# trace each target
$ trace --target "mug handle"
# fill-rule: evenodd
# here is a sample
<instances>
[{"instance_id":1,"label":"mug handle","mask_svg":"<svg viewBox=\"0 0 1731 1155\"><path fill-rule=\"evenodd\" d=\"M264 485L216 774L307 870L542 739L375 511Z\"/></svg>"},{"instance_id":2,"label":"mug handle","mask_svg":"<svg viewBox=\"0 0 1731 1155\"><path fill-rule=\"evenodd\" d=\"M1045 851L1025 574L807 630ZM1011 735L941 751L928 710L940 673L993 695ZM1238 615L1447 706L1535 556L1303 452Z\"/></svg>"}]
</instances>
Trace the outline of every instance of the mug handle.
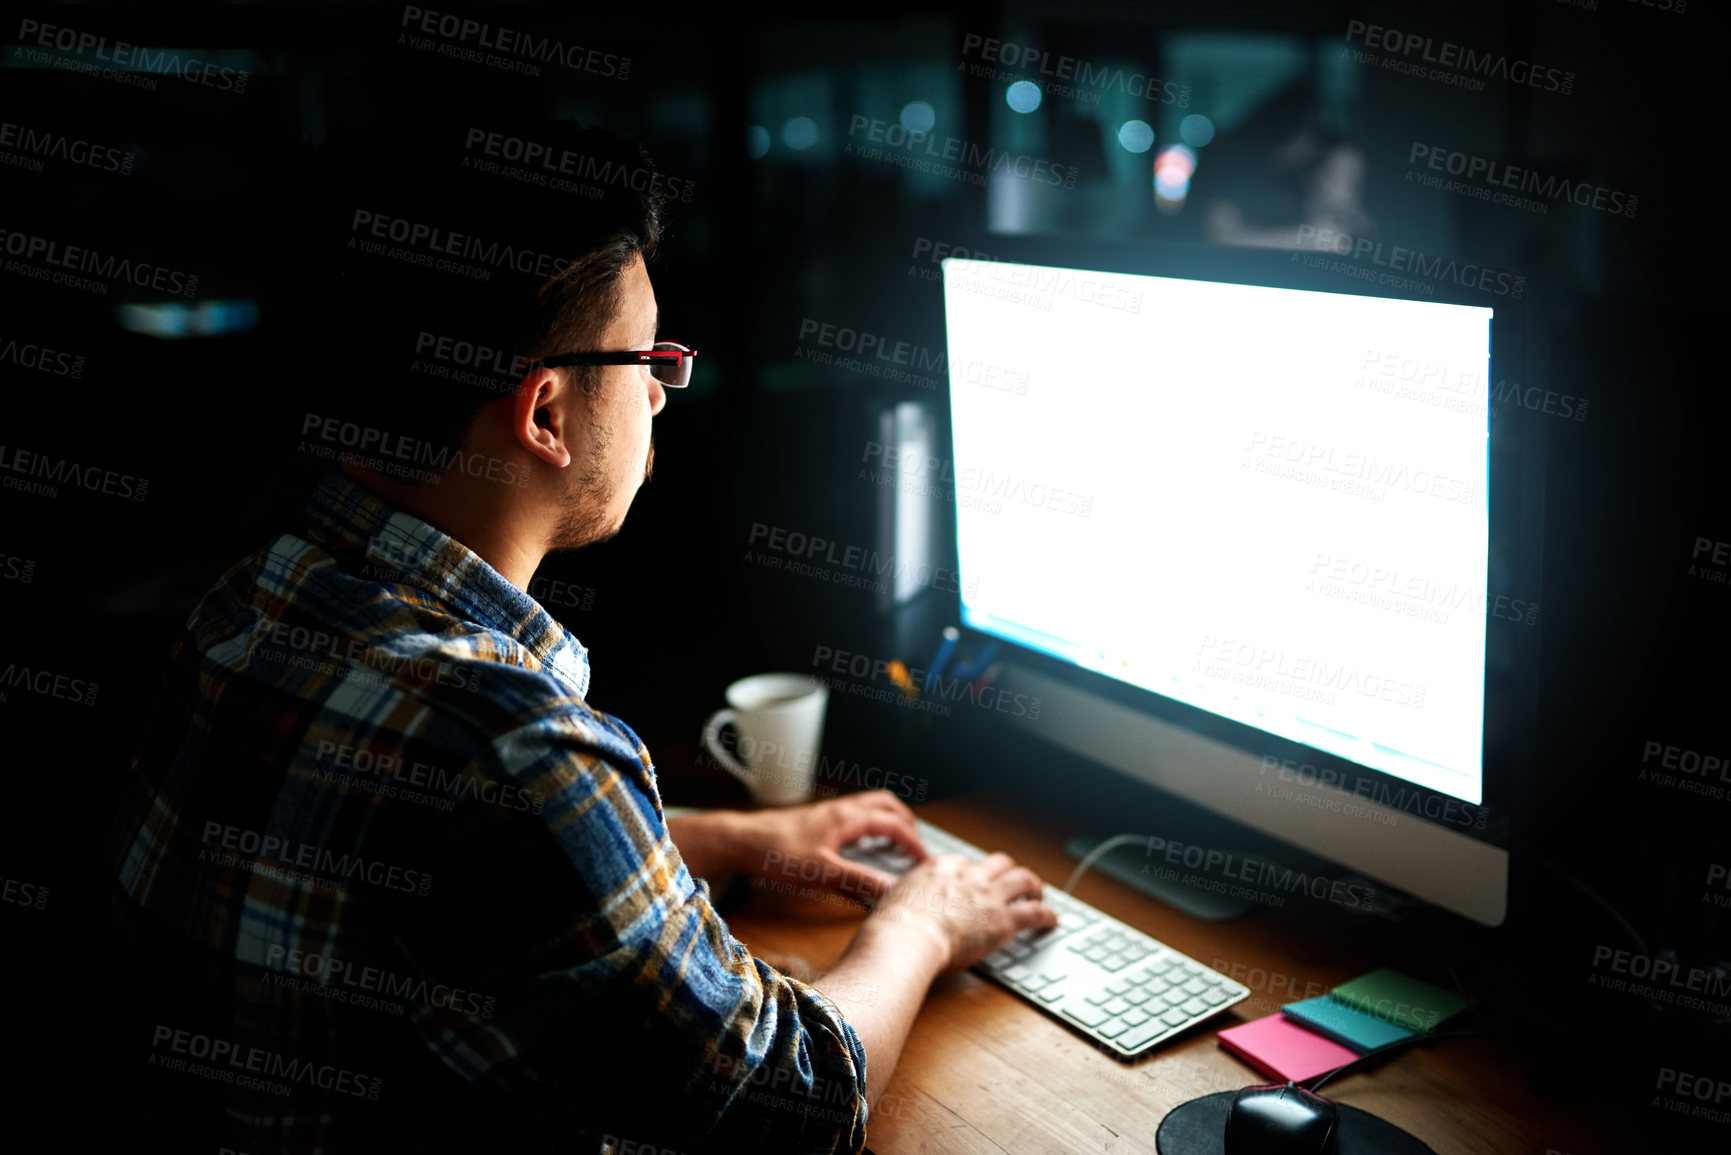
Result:
<instances>
[{"instance_id":1,"label":"mug handle","mask_svg":"<svg viewBox=\"0 0 1731 1155\"><path fill-rule=\"evenodd\" d=\"M749 786L755 786L755 777L750 769L734 758L721 743L720 737L722 729L729 724L736 724L737 712L729 707L714 712L704 724L702 737L703 745L722 766Z\"/></svg>"}]
</instances>

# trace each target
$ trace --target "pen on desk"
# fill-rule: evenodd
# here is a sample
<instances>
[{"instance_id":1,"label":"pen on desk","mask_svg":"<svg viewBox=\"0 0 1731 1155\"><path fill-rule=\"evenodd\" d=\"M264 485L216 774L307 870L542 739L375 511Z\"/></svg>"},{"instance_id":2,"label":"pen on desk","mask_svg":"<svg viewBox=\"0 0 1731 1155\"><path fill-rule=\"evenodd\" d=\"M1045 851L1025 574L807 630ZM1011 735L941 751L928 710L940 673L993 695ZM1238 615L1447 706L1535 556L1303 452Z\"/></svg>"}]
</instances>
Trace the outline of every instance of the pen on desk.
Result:
<instances>
[{"instance_id":1,"label":"pen on desk","mask_svg":"<svg viewBox=\"0 0 1731 1155\"><path fill-rule=\"evenodd\" d=\"M930 665L922 688L928 692L942 672L945 665L953 654L959 640L959 630L952 625L944 629L942 642Z\"/></svg>"},{"instance_id":2,"label":"pen on desk","mask_svg":"<svg viewBox=\"0 0 1731 1155\"><path fill-rule=\"evenodd\" d=\"M999 643L989 642L955 670L954 676L959 679L971 679L987 668L997 654Z\"/></svg>"}]
</instances>

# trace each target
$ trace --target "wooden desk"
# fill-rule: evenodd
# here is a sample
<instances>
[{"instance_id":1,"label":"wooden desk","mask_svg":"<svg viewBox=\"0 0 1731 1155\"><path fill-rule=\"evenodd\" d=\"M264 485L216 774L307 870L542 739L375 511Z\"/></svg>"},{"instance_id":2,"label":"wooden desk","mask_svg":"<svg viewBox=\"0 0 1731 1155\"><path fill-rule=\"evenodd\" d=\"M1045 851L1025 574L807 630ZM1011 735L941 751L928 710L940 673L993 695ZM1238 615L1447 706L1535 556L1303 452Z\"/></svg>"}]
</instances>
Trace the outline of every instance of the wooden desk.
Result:
<instances>
[{"instance_id":1,"label":"wooden desk","mask_svg":"<svg viewBox=\"0 0 1731 1155\"><path fill-rule=\"evenodd\" d=\"M1006 991L969 973L946 976L934 984L895 1073L869 1124L868 1144L879 1155L906 1152L1014 1153L1153 1152L1156 1127L1169 1109L1196 1096L1268 1081L1215 1043L1218 1029L1276 1012L1280 1003L1306 997L1384 964L1377 943L1306 934L1300 920L1256 915L1225 924L1201 923L1096 872L1078 884L1076 896L1251 986L1252 998L1131 1064L1116 1060ZM1333 1081L1324 1093L1404 1127L1440 1154L1629 1152L1644 1149L1624 1123L1594 1110L1543 1102L1529 1091L1524 1056L1489 1037L1439 1039ZM731 930L761 957L804 979L833 966L861 917L838 904L759 890L727 915ZM1003 850L1060 886L1075 865L1061 850L1067 831L1007 796L988 795L916 805L918 815L983 848Z\"/></svg>"}]
</instances>

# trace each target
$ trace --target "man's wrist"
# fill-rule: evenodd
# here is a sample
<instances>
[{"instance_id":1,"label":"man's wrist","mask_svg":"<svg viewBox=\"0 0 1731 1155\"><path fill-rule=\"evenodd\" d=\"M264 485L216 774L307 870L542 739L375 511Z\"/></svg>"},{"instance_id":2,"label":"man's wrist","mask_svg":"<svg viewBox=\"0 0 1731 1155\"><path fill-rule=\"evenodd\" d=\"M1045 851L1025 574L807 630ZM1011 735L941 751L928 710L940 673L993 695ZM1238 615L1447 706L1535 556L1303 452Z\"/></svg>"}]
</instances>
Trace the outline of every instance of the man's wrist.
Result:
<instances>
[{"instance_id":1,"label":"man's wrist","mask_svg":"<svg viewBox=\"0 0 1731 1155\"><path fill-rule=\"evenodd\" d=\"M947 935L935 920L914 909L903 906L890 906L878 910L864 920L854 942L861 948L871 950L890 950L903 960L904 966L921 969L934 978L948 967L951 954L951 944Z\"/></svg>"},{"instance_id":2,"label":"man's wrist","mask_svg":"<svg viewBox=\"0 0 1731 1155\"><path fill-rule=\"evenodd\" d=\"M693 874L714 879L750 871L757 866L749 825L750 815L738 811L717 810L682 815L668 820L669 833Z\"/></svg>"}]
</instances>

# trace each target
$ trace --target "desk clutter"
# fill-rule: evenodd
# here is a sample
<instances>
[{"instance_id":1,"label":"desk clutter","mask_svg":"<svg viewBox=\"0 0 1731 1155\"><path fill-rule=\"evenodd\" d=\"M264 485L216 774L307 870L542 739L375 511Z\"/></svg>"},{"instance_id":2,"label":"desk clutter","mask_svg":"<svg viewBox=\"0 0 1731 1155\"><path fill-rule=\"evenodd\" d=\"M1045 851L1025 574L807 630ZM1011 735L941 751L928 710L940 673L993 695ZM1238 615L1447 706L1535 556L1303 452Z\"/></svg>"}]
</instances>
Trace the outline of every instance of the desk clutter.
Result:
<instances>
[{"instance_id":1,"label":"desk clutter","mask_svg":"<svg viewBox=\"0 0 1731 1155\"><path fill-rule=\"evenodd\" d=\"M1268 1076L1301 1083L1345 1066L1374 1051L1428 1035L1472 1004L1471 998L1384 968L1337 986L1325 996L1287 1004L1276 1014L1220 1031L1217 1038L1221 1046Z\"/></svg>"}]
</instances>

